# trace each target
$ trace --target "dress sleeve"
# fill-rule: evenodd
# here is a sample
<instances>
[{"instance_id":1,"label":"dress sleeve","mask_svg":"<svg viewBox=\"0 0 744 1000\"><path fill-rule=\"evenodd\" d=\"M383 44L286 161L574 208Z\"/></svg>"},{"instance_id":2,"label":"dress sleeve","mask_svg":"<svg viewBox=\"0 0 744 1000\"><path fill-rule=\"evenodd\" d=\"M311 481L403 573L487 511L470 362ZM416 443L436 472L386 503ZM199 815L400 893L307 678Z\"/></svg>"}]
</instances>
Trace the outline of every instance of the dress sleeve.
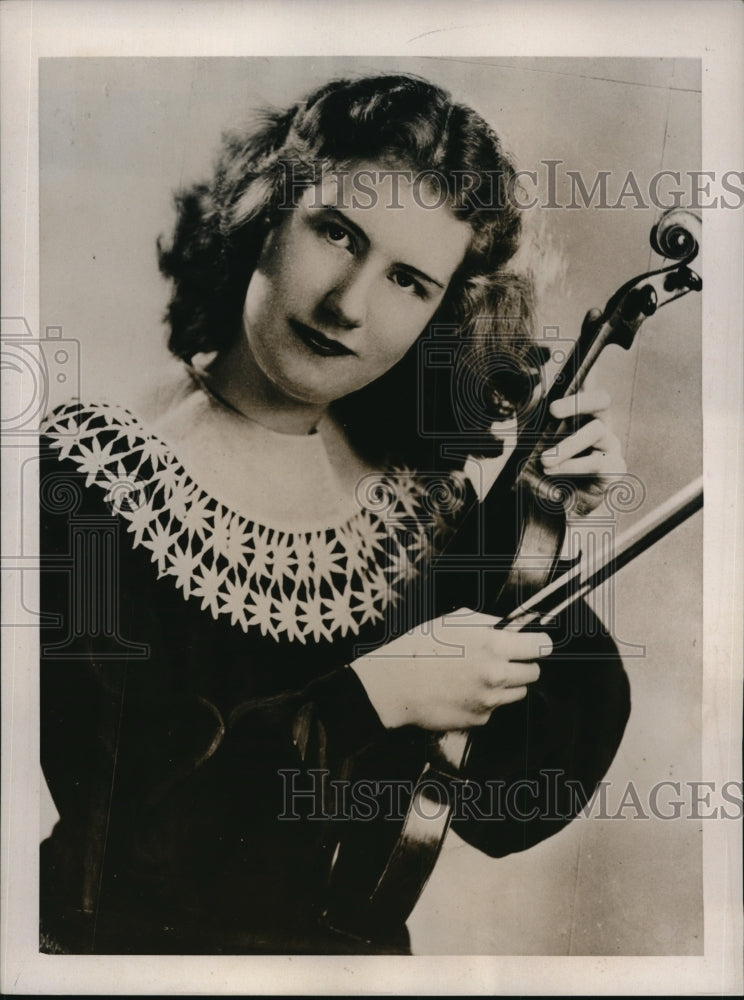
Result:
<instances>
[{"instance_id":1,"label":"dress sleeve","mask_svg":"<svg viewBox=\"0 0 744 1000\"><path fill-rule=\"evenodd\" d=\"M565 827L586 805L609 768L619 746L630 711L629 684L614 641L588 605L581 604L570 617L559 618L552 630L554 653L540 664L541 676L522 701L498 708L484 727L472 730L471 751L464 771L470 785L466 807L454 810L453 829L469 843L495 858L531 847Z\"/></svg>"},{"instance_id":2,"label":"dress sleeve","mask_svg":"<svg viewBox=\"0 0 744 1000\"><path fill-rule=\"evenodd\" d=\"M614 640L586 602L579 602L558 617L549 630L554 652L540 663L541 675L521 701L496 708L485 726L471 729L470 749L463 775L469 783L453 809L452 828L469 843L492 856L500 856L531 847L565 827L590 800L617 752L631 710L628 680ZM479 490L472 489L447 550L463 559L464 564L478 567L482 552L490 554L497 566L518 546L519 520L511 508L510 493L493 491L478 505ZM453 582L445 593L446 605L482 607L483 591L498 593L504 575L499 568L492 577L478 572L451 575ZM484 475L483 461L477 468Z\"/></svg>"}]
</instances>

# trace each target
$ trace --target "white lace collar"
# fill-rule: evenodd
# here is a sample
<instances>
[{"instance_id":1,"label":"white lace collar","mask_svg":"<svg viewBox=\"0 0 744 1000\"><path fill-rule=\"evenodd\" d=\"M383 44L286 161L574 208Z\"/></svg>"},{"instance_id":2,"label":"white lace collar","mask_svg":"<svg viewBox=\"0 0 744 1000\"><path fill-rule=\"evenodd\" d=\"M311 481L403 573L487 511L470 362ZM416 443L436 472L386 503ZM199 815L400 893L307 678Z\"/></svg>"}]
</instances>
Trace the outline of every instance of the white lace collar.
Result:
<instances>
[{"instance_id":1,"label":"white lace collar","mask_svg":"<svg viewBox=\"0 0 744 1000\"><path fill-rule=\"evenodd\" d=\"M130 411L110 403L70 403L55 409L42 428L61 458L69 458L85 476L85 486L99 488L111 511L125 520L134 547L149 550L159 578L170 578L186 599L194 599L216 619L225 618L245 631L258 628L264 636L304 643L357 633L364 624L380 620L389 604L396 602L430 551L434 519L426 492L409 471L401 470L364 482L358 510L345 523L330 528L290 531L255 522L232 510L200 488L161 439L147 431Z\"/></svg>"}]
</instances>

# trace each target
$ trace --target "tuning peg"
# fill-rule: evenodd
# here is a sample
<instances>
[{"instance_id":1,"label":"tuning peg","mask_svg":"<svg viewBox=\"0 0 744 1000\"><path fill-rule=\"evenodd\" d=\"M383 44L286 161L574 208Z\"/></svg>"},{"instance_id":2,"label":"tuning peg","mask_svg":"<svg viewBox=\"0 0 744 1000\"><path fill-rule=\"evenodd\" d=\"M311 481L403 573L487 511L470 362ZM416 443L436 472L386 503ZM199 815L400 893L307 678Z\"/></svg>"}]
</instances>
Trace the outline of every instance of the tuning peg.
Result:
<instances>
[{"instance_id":1,"label":"tuning peg","mask_svg":"<svg viewBox=\"0 0 744 1000\"><path fill-rule=\"evenodd\" d=\"M632 289L627 295L621 309L621 313L624 320L634 320L642 314L649 317L657 310L658 300L656 291L650 283L638 288Z\"/></svg>"},{"instance_id":2,"label":"tuning peg","mask_svg":"<svg viewBox=\"0 0 744 1000\"><path fill-rule=\"evenodd\" d=\"M683 265L669 272L666 276L664 282L664 286L665 290L670 292L683 290L698 291L702 290L702 280L699 275L688 267Z\"/></svg>"}]
</instances>

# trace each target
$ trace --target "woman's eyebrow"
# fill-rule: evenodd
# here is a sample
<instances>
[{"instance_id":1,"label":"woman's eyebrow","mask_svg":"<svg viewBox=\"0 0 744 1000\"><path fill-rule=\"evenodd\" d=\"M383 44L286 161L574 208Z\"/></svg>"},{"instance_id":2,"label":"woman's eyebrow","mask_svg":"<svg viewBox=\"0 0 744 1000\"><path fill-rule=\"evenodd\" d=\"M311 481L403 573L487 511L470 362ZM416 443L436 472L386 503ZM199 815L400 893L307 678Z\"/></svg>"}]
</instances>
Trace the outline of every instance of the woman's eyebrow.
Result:
<instances>
[{"instance_id":1,"label":"woman's eyebrow","mask_svg":"<svg viewBox=\"0 0 744 1000\"><path fill-rule=\"evenodd\" d=\"M414 275L425 282L432 284L440 289L444 290L445 286L444 284L412 265L401 262L400 261L396 266Z\"/></svg>"},{"instance_id":2,"label":"woman's eyebrow","mask_svg":"<svg viewBox=\"0 0 744 1000\"><path fill-rule=\"evenodd\" d=\"M363 229L350 219L344 212L333 206L329 205L322 205L320 209L339 219L360 239L368 246L371 242L368 236ZM394 266L406 271L426 282L444 291L445 285L436 279L412 265L399 260Z\"/></svg>"}]
</instances>

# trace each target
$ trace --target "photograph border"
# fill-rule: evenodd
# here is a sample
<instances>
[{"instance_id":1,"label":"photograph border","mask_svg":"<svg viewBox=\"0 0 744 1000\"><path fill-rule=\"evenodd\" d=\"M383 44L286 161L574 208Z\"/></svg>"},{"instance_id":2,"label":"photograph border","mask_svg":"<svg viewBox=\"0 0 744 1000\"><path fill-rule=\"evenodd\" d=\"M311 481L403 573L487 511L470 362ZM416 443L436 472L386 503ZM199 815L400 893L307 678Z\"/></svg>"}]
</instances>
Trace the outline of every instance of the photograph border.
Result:
<instances>
[{"instance_id":1,"label":"photograph border","mask_svg":"<svg viewBox=\"0 0 744 1000\"><path fill-rule=\"evenodd\" d=\"M31 331L39 329L38 224L38 60L46 56L245 56L249 55L442 56L644 56L700 58L703 66L703 169L720 173L744 168L744 71L737 58L744 47L744 5L720 0L625 2L594 0L452 4L377 1L360 10L336 1L283 3L270 10L253 3L180 3L168 0L48 0L42 3L9 1L0 8L2 57L2 316L24 317ZM46 956L38 954L32 871L38 873L38 845L23 834L39 819L37 641L30 630L3 629L1 991L22 994L242 993L563 994L737 995L742 989L742 880L740 823L704 823L705 950L703 956L625 957L430 956L409 958L285 957ZM744 211L712 211L705 216L704 303L704 606L703 777L741 781L742 585L742 351ZM17 552L18 525L22 525L21 552L35 552L35 522L19 516L20 498L3 486L3 552ZM4 484L14 483L17 453L3 446ZM12 375L3 371L4 406L14 407ZM13 620L3 587L3 622Z\"/></svg>"}]
</instances>

